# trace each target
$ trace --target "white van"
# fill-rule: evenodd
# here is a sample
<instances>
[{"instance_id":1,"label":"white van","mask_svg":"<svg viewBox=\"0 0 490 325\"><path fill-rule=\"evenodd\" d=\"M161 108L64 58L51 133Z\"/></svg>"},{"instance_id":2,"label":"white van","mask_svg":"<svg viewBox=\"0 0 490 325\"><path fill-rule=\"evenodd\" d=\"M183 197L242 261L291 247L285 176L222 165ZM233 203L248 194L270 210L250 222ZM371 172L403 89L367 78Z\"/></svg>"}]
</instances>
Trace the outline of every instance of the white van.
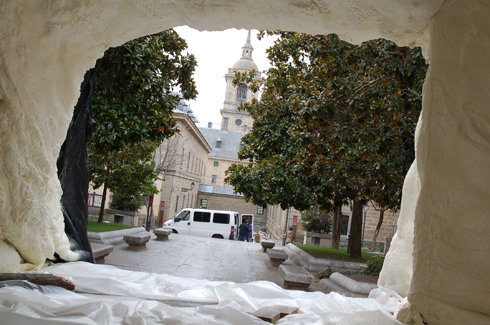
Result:
<instances>
[{"instance_id":1,"label":"white van","mask_svg":"<svg viewBox=\"0 0 490 325\"><path fill-rule=\"evenodd\" d=\"M185 234L208 237L234 240L238 237L237 232L239 217L239 213L234 211L211 210L205 209L199 209L187 208L180 211L173 220L166 221L163 226L166 228L170 228L174 233Z\"/></svg>"}]
</instances>

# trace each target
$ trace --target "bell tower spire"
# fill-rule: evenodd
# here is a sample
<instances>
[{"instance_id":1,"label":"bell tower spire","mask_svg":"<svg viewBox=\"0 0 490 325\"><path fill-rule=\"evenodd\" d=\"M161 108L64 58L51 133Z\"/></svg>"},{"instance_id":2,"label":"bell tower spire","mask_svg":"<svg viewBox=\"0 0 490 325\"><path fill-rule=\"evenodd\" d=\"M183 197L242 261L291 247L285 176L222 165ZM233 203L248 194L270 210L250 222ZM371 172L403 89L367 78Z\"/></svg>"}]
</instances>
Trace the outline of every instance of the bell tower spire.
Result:
<instances>
[{"instance_id":1,"label":"bell tower spire","mask_svg":"<svg viewBox=\"0 0 490 325\"><path fill-rule=\"evenodd\" d=\"M249 30L246 42L243 46L242 49L242 59L248 59L252 60L253 46L252 48L251 41L251 30Z\"/></svg>"},{"instance_id":2,"label":"bell tower spire","mask_svg":"<svg viewBox=\"0 0 490 325\"><path fill-rule=\"evenodd\" d=\"M253 121L246 111L242 111L238 110L241 103L249 102L254 98L258 98L258 94L251 91L246 83L235 86L234 87L233 82L236 72L249 73L247 72L255 71L255 75L254 79L260 79L261 73L252 58L253 48L251 44L251 32L249 29L246 42L242 47L242 57L232 66L234 67L228 69L228 72L225 76L226 83L225 98L223 105L223 109L220 110L222 118L221 130L238 131L243 131L248 132L252 126Z\"/></svg>"}]
</instances>

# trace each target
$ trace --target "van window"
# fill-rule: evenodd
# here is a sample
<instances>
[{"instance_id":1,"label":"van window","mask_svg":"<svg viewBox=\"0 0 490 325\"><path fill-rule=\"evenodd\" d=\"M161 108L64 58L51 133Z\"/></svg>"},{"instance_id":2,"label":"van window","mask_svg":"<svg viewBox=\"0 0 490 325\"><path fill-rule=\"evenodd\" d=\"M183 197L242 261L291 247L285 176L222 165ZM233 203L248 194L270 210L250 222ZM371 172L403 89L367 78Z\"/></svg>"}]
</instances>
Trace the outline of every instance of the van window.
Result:
<instances>
[{"instance_id":1,"label":"van window","mask_svg":"<svg viewBox=\"0 0 490 325\"><path fill-rule=\"evenodd\" d=\"M177 218L181 218L179 219L183 221L188 221L190 216L190 211L183 211L177 215Z\"/></svg>"},{"instance_id":2,"label":"van window","mask_svg":"<svg viewBox=\"0 0 490 325\"><path fill-rule=\"evenodd\" d=\"M211 213L209 212L195 211L194 214L194 222L210 222L210 219Z\"/></svg>"},{"instance_id":3,"label":"van window","mask_svg":"<svg viewBox=\"0 0 490 325\"><path fill-rule=\"evenodd\" d=\"M234 215L235 219L235 225L238 225L239 223L239 215L237 214Z\"/></svg>"},{"instance_id":4,"label":"van window","mask_svg":"<svg viewBox=\"0 0 490 325\"><path fill-rule=\"evenodd\" d=\"M213 223L228 224L229 224L229 214L219 213L215 213L214 212Z\"/></svg>"}]
</instances>

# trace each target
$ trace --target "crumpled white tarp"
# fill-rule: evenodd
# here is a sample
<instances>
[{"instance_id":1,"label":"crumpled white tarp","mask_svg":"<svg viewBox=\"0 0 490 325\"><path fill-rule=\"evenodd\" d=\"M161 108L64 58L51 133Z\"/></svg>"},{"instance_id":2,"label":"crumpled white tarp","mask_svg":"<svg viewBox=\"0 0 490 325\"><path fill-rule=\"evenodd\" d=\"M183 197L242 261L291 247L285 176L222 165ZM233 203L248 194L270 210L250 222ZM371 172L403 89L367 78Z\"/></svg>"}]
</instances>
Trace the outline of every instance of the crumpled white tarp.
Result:
<instances>
[{"instance_id":1,"label":"crumpled white tarp","mask_svg":"<svg viewBox=\"0 0 490 325\"><path fill-rule=\"evenodd\" d=\"M77 292L72 292L57 287L45 286L43 290L31 290L16 286L0 288L0 323L5 324L136 324L268 324L249 314L266 305L280 305L295 306L299 308L299 313L284 317L276 324L369 324L386 325L399 324L385 307L383 299L361 298L348 298L335 293L308 292L283 289L272 282L262 281L247 283L234 283L183 278L162 274L128 271L107 265L98 265L82 262L73 262L47 267L44 271L67 278L75 283Z\"/></svg>"}]
</instances>

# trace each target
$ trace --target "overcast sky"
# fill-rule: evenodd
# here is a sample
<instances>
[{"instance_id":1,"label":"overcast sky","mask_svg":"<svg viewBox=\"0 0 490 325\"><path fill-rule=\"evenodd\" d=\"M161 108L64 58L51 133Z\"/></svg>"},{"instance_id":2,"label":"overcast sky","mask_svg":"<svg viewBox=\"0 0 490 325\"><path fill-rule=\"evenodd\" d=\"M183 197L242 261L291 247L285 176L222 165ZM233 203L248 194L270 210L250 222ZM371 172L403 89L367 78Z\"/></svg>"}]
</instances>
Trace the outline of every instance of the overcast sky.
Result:
<instances>
[{"instance_id":1,"label":"overcast sky","mask_svg":"<svg viewBox=\"0 0 490 325\"><path fill-rule=\"evenodd\" d=\"M199 126L207 126L207 122L213 122L213 128L219 128L221 120L220 110L223 106L226 82L224 76L227 72L241 57L242 52L241 47L245 44L247 36L247 30L230 29L225 31L215 32L200 32L185 26L174 28L179 35L187 41L188 45L188 52L196 56L198 66L197 67L194 76L199 94L196 100L188 101L199 122ZM266 70L269 66L266 57L266 49L272 45L273 39L268 37L260 41L256 39L257 30L252 30L251 43L254 49L253 56L253 60L261 71Z\"/></svg>"}]
</instances>

